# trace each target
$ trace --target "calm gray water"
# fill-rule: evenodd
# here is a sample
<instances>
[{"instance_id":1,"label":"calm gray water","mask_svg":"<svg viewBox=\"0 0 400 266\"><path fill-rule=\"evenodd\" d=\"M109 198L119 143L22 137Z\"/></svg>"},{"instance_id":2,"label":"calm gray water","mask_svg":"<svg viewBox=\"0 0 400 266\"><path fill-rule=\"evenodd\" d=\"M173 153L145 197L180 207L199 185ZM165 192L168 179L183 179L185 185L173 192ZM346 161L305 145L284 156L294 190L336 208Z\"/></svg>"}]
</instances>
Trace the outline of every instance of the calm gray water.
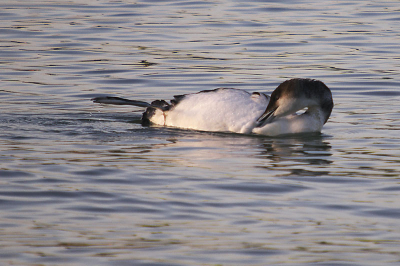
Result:
<instances>
[{"instance_id":1,"label":"calm gray water","mask_svg":"<svg viewBox=\"0 0 400 266\"><path fill-rule=\"evenodd\" d=\"M214 0L204 1L155 0L149 1L34 1L0 1L0 261L2 265L398 265L400 261L400 110L400 5L398 1L293 1L233 1ZM279 138L221 133L210 133L140 125L141 110L137 108L95 105L90 100L94 96L111 95L142 100L168 99L173 95L220 87L232 87L269 93L281 82L292 77L320 78L332 89L336 107L322 133Z\"/></svg>"}]
</instances>

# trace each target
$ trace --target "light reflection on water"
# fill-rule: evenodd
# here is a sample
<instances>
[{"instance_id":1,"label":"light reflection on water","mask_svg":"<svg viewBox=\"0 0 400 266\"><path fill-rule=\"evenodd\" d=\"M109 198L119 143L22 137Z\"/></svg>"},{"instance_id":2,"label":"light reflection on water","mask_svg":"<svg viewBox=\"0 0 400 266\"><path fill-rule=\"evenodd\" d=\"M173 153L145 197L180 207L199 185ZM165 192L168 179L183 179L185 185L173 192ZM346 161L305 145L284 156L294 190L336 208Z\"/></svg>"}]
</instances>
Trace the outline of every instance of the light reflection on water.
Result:
<instances>
[{"instance_id":1,"label":"light reflection on water","mask_svg":"<svg viewBox=\"0 0 400 266\"><path fill-rule=\"evenodd\" d=\"M132 3L127 1L37 2L15 1L1 4L0 51L1 107L0 156L0 233L0 261L4 264L33 265L105 264L132 265L267 265L274 264L297 265L371 265L396 264L399 260L399 169L398 52L399 34L397 1L351 1L321 2L291 1L150 1ZM276 138L258 136L190 131L140 125L141 110L118 107L93 105L88 99L101 95L114 95L149 101L174 95L219 87L233 87L270 93L281 81L291 77L308 77L322 79L332 90L336 106L322 133Z\"/></svg>"}]
</instances>

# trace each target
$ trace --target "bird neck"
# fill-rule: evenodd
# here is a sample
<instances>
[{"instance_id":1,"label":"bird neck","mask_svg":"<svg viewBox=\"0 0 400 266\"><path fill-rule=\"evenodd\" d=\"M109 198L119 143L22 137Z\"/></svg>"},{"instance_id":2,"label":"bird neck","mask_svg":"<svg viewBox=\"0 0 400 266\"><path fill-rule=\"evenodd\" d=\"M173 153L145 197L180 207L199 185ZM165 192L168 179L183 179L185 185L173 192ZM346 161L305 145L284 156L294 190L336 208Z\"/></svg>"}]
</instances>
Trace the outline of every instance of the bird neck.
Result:
<instances>
[{"instance_id":1,"label":"bird neck","mask_svg":"<svg viewBox=\"0 0 400 266\"><path fill-rule=\"evenodd\" d=\"M311 116L315 119L319 121L321 121L321 125L325 124L330 116L333 106L333 102L330 100L323 102L320 104L316 105L308 106L307 111L304 113Z\"/></svg>"}]
</instances>

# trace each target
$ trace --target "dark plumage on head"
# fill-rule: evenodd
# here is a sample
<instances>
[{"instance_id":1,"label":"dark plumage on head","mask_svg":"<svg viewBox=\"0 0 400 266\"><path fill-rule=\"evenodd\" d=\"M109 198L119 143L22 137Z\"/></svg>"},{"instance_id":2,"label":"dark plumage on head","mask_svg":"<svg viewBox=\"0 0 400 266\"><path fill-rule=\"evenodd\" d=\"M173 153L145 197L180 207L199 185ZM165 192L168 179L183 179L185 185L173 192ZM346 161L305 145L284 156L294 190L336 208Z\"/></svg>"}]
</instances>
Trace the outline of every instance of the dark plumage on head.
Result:
<instances>
[{"instance_id":1,"label":"dark plumage on head","mask_svg":"<svg viewBox=\"0 0 400 266\"><path fill-rule=\"evenodd\" d=\"M313 100L323 111L325 116L324 119L325 124L331 113L333 107L333 103L332 96L330 89L322 82L318 80L310 79L295 78L293 79L287 80L282 83L275 89L271 95L269 103L264 113L256 120L261 124L267 122L271 122L274 118L275 111L280 107L280 99L284 98L288 99L289 98L304 99L306 103L307 99L309 101Z\"/></svg>"}]
</instances>

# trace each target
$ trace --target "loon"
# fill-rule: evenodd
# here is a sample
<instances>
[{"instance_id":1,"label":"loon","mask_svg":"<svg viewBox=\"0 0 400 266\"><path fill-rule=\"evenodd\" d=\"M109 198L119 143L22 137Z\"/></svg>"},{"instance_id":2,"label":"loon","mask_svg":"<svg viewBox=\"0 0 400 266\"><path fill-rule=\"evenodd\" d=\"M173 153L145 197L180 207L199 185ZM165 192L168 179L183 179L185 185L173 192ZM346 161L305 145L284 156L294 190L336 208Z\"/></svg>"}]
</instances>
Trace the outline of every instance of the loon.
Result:
<instances>
[{"instance_id":1,"label":"loon","mask_svg":"<svg viewBox=\"0 0 400 266\"><path fill-rule=\"evenodd\" d=\"M174 96L170 102L163 100L157 100L150 103L110 96L93 98L92 101L96 103L122 105L130 105L147 108L142 117L142 125L147 126L153 124L157 125L204 131L223 132L232 132L246 134L258 134L270 136L311 132L320 132L330 116L334 105L330 89L322 81L311 79L295 78L283 82L272 92L271 96L257 92L250 93L243 90L231 88L220 88L212 90L206 90L195 93ZM305 109L303 113L297 114L296 112Z\"/></svg>"}]
</instances>

